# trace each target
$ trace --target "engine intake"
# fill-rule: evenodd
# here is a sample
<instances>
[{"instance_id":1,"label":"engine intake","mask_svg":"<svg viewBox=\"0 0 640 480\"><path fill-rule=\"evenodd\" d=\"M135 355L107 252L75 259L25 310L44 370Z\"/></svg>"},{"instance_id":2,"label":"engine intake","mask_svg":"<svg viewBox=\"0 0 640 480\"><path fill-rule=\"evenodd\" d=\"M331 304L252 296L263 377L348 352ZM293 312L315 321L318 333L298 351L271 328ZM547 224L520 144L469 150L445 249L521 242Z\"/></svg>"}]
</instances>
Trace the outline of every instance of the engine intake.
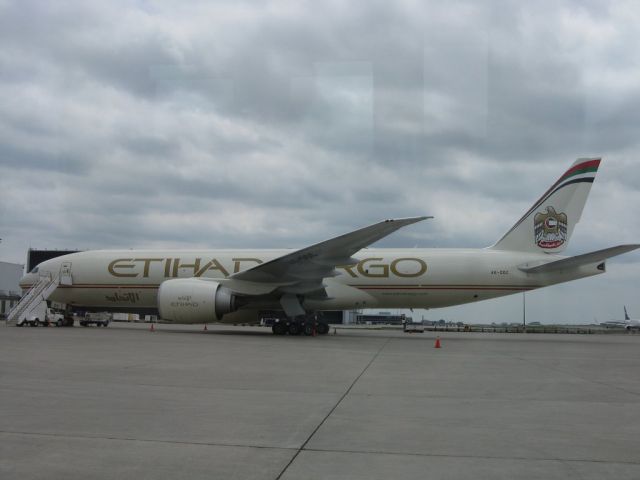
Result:
<instances>
[{"instance_id":1,"label":"engine intake","mask_svg":"<svg viewBox=\"0 0 640 480\"><path fill-rule=\"evenodd\" d=\"M159 313L162 319L180 323L204 323L218 321L226 314L236 310L236 298L230 290L218 282L192 278L187 279L174 279L163 282L159 287L157 299Z\"/></svg>"}]
</instances>

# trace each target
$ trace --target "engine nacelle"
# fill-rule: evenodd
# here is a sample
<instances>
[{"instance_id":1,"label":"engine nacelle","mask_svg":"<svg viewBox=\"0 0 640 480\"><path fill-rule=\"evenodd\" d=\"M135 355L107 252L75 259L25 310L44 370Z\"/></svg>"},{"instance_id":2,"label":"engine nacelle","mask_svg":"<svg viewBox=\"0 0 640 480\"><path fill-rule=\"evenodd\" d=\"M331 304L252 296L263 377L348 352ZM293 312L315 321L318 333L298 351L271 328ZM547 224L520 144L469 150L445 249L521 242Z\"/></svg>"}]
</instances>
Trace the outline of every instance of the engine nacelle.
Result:
<instances>
[{"instance_id":1,"label":"engine nacelle","mask_svg":"<svg viewBox=\"0 0 640 480\"><path fill-rule=\"evenodd\" d=\"M231 291L218 282L193 278L186 279L174 279L165 281L159 286L157 300L160 317L165 320L169 320L178 323L203 323L219 321L223 315L236 310L235 297Z\"/></svg>"}]
</instances>

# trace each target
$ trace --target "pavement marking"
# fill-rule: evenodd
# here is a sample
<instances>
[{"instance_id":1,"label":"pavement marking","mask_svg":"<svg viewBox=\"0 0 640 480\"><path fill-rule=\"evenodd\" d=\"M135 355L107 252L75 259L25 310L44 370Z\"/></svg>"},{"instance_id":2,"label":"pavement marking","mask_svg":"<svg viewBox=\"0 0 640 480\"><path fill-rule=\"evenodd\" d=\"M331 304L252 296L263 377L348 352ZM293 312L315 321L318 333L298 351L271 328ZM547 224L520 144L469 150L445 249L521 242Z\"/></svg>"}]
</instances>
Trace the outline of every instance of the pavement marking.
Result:
<instances>
[{"instance_id":1,"label":"pavement marking","mask_svg":"<svg viewBox=\"0 0 640 480\"><path fill-rule=\"evenodd\" d=\"M0 430L0 434L29 436L40 437L66 438L71 439L101 440L163 444L188 445L237 448L258 449L286 450L297 451L298 449L294 447L286 447L243 444L238 444L215 442L199 442L195 441L165 440L125 437L109 436L96 436L80 434L63 434L40 432L30 432L16 431Z\"/></svg>"},{"instance_id":2,"label":"pavement marking","mask_svg":"<svg viewBox=\"0 0 640 480\"><path fill-rule=\"evenodd\" d=\"M620 464L625 465L640 465L640 462L612 460L582 459L571 459L544 457L501 456L483 455L468 455L442 454L407 452L392 452L380 450L358 450L338 449L304 448L305 452L330 453L340 454L379 455L409 457L444 458L465 459L511 460L520 461L548 461L568 463ZM0 434L74 439L103 440L160 444L190 445L203 446L273 450L295 451L297 456L302 450L302 448L239 444L216 443L210 442L192 442L172 440L142 439L138 438L105 436L94 436L78 434L63 434L32 432L10 431L0 430ZM287 468L279 474L276 480L282 475ZM292 464L293 458L287 466ZM311 440L312 434L307 441Z\"/></svg>"},{"instance_id":3,"label":"pavement marking","mask_svg":"<svg viewBox=\"0 0 640 480\"><path fill-rule=\"evenodd\" d=\"M345 392L322 420L311 433L305 441L296 452L291 459L276 478L275 480L280 480L284 474L303 450L305 450L307 445L317 432L351 391L355 385L373 363L384 349L390 342L392 338L387 338L378 350L360 373L354 380Z\"/></svg>"},{"instance_id":4,"label":"pavement marking","mask_svg":"<svg viewBox=\"0 0 640 480\"><path fill-rule=\"evenodd\" d=\"M545 461L575 463L619 464L630 465L640 465L640 462L632 461L628 461L589 459L578 459L580 458L569 459L549 457L533 457L511 456L477 455L420 453L414 452L393 452L373 450L361 450L308 448L304 450L308 452L360 454L365 455L381 455L398 456L419 457L442 458L467 459L511 460L522 461Z\"/></svg>"}]
</instances>

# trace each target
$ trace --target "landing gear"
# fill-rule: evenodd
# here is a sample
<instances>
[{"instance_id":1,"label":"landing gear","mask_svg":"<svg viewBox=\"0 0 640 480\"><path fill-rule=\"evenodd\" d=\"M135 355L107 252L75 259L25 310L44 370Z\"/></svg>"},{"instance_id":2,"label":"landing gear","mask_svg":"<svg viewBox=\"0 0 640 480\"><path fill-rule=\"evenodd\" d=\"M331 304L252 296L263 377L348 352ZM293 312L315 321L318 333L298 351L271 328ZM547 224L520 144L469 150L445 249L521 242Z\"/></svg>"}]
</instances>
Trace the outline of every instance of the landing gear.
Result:
<instances>
[{"instance_id":1,"label":"landing gear","mask_svg":"<svg viewBox=\"0 0 640 480\"><path fill-rule=\"evenodd\" d=\"M297 336L303 334L306 336L323 335L327 334L329 331L329 325L321 319L318 319L316 315L309 315L305 316L302 316L291 319L278 319L272 326L272 332L276 335L284 335L288 333L291 336Z\"/></svg>"},{"instance_id":2,"label":"landing gear","mask_svg":"<svg viewBox=\"0 0 640 480\"><path fill-rule=\"evenodd\" d=\"M315 329L315 325L311 322L305 322L302 329L305 336L312 336L314 333Z\"/></svg>"},{"instance_id":3,"label":"landing gear","mask_svg":"<svg viewBox=\"0 0 640 480\"><path fill-rule=\"evenodd\" d=\"M294 336L300 334L301 330L299 322L295 321L290 322L288 328L288 334Z\"/></svg>"},{"instance_id":4,"label":"landing gear","mask_svg":"<svg viewBox=\"0 0 640 480\"><path fill-rule=\"evenodd\" d=\"M273 334L278 335L285 335L287 332L287 328L284 322L280 321L277 322L272 325L272 330Z\"/></svg>"},{"instance_id":5,"label":"landing gear","mask_svg":"<svg viewBox=\"0 0 640 480\"><path fill-rule=\"evenodd\" d=\"M328 334L329 330L329 325L323 321L319 321L318 323L317 321L317 333L321 335L323 335Z\"/></svg>"}]
</instances>

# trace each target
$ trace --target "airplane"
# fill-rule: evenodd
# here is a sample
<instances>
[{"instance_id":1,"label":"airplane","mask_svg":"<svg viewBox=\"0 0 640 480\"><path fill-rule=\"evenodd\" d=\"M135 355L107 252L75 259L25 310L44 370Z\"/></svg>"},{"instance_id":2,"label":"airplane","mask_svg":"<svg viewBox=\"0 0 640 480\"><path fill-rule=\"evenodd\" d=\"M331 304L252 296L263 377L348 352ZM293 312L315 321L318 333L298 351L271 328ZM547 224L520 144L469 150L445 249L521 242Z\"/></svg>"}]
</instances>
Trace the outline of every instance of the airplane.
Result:
<instances>
[{"instance_id":1,"label":"airplane","mask_svg":"<svg viewBox=\"0 0 640 480\"><path fill-rule=\"evenodd\" d=\"M45 278L55 279L55 288L47 298L75 310L158 313L163 320L178 323L239 323L256 318L258 311L275 310L284 313L283 319L273 324L273 334L325 334L330 328L317 314L323 311L362 308L439 308L496 298L604 273L606 259L637 249L640 244L619 245L571 257L561 256L578 222L600 164L601 158L581 158L574 163L494 245L482 249L388 248L369 248L371 244L402 228L432 217L422 216L387 220L296 250L97 250L69 254L43 262L20 280L23 289L33 288Z\"/></svg>"},{"instance_id":2,"label":"airplane","mask_svg":"<svg viewBox=\"0 0 640 480\"><path fill-rule=\"evenodd\" d=\"M625 320L625 329L629 331L634 330L640 330L640 320L630 318L627 311L626 306L623 306L624 310Z\"/></svg>"},{"instance_id":3,"label":"airplane","mask_svg":"<svg viewBox=\"0 0 640 480\"><path fill-rule=\"evenodd\" d=\"M608 321L601 324L607 328L623 328L629 331L636 330L640 330L640 320L632 319L629 316L627 311L626 306L623 306L625 319L624 321L616 320Z\"/></svg>"}]
</instances>

